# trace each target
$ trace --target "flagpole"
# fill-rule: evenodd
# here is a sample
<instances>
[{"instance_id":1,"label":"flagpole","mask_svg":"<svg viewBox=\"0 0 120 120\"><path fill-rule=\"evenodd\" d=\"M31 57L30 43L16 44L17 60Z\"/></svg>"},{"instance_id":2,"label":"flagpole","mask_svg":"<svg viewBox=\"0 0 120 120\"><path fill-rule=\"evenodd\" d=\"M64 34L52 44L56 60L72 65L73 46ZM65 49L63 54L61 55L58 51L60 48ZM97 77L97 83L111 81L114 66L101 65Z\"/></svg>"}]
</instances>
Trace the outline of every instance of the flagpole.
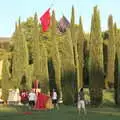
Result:
<instances>
[{"instance_id":1,"label":"flagpole","mask_svg":"<svg viewBox=\"0 0 120 120\"><path fill-rule=\"evenodd\" d=\"M50 6L50 9L54 6L53 2Z\"/></svg>"},{"instance_id":2,"label":"flagpole","mask_svg":"<svg viewBox=\"0 0 120 120\"><path fill-rule=\"evenodd\" d=\"M54 5L55 0L53 0L50 6L50 10Z\"/></svg>"}]
</instances>

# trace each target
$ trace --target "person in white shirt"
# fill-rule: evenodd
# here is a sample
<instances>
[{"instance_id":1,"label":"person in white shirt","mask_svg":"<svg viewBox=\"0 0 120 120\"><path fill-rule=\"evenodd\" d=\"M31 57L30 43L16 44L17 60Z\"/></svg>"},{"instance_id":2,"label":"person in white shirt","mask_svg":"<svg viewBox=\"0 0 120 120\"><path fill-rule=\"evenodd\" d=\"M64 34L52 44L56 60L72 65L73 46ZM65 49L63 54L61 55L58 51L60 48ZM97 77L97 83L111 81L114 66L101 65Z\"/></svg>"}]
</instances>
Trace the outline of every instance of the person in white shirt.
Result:
<instances>
[{"instance_id":1,"label":"person in white shirt","mask_svg":"<svg viewBox=\"0 0 120 120\"><path fill-rule=\"evenodd\" d=\"M83 88L81 88L78 94L78 101L77 108L80 115L80 113L83 108L84 114L86 114L85 103L84 93Z\"/></svg>"},{"instance_id":2,"label":"person in white shirt","mask_svg":"<svg viewBox=\"0 0 120 120\"><path fill-rule=\"evenodd\" d=\"M35 104L36 96L35 92L32 90L31 91L28 96L29 102L30 107L33 108Z\"/></svg>"},{"instance_id":3,"label":"person in white shirt","mask_svg":"<svg viewBox=\"0 0 120 120\"><path fill-rule=\"evenodd\" d=\"M57 93L55 89L53 89L52 94L52 102L54 106L55 109L55 106L58 110L59 109L58 102L57 103L58 98Z\"/></svg>"}]
</instances>

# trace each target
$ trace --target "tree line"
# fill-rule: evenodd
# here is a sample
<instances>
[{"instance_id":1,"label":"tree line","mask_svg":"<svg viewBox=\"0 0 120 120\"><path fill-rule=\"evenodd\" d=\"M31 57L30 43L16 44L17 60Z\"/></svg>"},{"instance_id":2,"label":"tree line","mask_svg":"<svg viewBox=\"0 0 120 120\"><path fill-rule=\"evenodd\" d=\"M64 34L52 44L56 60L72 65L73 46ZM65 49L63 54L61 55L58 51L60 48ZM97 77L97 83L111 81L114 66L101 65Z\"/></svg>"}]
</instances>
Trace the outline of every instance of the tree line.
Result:
<instances>
[{"instance_id":1,"label":"tree line","mask_svg":"<svg viewBox=\"0 0 120 120\"><path fill-rule=\"evenodd\" d=\"M120 104L120 98L119 100L120 92L120 50L119 46L120 42L120 32L113 20L112 14L108 16L108 30L104 34L101 30L100 14L96 5L93 10L91 21L91 29L90 33L85 33L83 28L82 21L82 17L79 18L79 25L75 25L75 11L73 6L72 9L70 27L63 33L57 33L57 21L55 17L55 13L53 10L51 18L51 23L49 31L44 33L41 30L41 25L39 24L37 14L35 13L34 17L29 17L26 22L21 22L20 17L15 26L15 31L11 39L10 44L9 54L4 57L3 65L1 86L3 89L3 96L5 100L7 99L8 89L10 88L31 89L33 83L35 79L39 80L39 84L42 92L46 93L50 92L54 88L56 88L59 94L59 97L63 99L64 104L72 104L75 102L76 96L80 88L84 87L87 83L90 93L91 104L96 105L101 105L103 98L103 89L106 88L108 89L114 87L115 89L115 100L116 104Z\"/></svg>"}]
</instances>

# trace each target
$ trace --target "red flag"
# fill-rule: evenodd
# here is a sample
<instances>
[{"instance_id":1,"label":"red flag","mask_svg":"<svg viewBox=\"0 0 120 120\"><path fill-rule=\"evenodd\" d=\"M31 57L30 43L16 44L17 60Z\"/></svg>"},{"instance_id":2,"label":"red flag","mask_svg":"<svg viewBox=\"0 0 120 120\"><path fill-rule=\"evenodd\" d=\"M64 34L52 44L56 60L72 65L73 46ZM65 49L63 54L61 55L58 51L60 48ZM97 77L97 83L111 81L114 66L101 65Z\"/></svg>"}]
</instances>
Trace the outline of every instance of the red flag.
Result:
<instances>
[{"instance_id":1,"label":"red flag","mask_svg":"<svg viewBox=\"0 0 120 120\"><path fill-rule=\"evenodd\" d=\"M50 23L50 7L40 18L41 23L42 27L42 31L45 32L48 30Z\"/></svg>"}]
</instances>

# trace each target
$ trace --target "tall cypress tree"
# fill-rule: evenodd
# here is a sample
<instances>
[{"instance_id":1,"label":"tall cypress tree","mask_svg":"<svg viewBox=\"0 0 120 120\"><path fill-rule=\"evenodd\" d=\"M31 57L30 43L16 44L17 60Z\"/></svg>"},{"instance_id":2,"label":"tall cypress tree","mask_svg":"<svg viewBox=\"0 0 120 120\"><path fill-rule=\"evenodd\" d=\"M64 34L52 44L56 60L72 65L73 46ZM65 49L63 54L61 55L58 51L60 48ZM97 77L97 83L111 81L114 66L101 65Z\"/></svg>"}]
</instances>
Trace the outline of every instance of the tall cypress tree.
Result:
<instances>
[{"instance_id":1,"label":"tall cypress tree","mask_svg":"<svg viewBox=\"0 0 120 120\"><path fill-rule=\"evenodd\" d=\"M78 56L79 66L79 78L77 84L78 88L82 88L83 86L83 72L84 58L83 50L84 48L84 42L85 38L84 37L84 33L82 24L82 20L80 16L79 30L78 31L77 45Z\"/></svg>"},{"instance_id":2,"label":"tall cypress tree","mask_svg":"<svg viewBox=\"0 0 120 120\"><path fill-rule=\"evenodd\" d=\"M8 57L6 56L3 61L2 75L1 85L2 87L2 96L4 101L7 102L8 96L8 90L9 90L11 86L10 87L11 83L10 78L10 73L9 69L10 65L9 67Z\"/></svg>"},{"instance_id":3,"label":"tall cypress tree","mask_svg":"<svg viewBox=\"0 0 120 120\"><path fill-rule=\"evenodd\" d=\"M75 18L74 11L74 7L72 6L71 22L70 26L71 34L71 35L73 46L74 57L75 71L76 75L75 76L75 80L73 81L74 83L74 89L75 87L74 91L75 89L74 94L76 94L79 89L77 85L77 81L78 82L80 78L78 77L80 77L79 72L79 62L78 57L77 44L77 30L75 26Z\"/></svg>"},{"instance_id":4,"label":"tall cypress tree","mask_svg":"<svg viewBox=\"0 0 120 120\"><path fill-rule=\"evenodd\" d=\"M75 70L74 59L73 46L71 36L70 30L67 30L67 32L65 34L62 45L61 61L62 65L62 86L63 96L63 100L64 104L69 105L74 103L74 86L75 82L74 84L75 78Z\"/></svg>"},{"instance_id":5,"label":"tall cypress tree","mask_svg":"<svg viewBox=\"0 0 120 120\"><path fill-rule=\"evenodd\" d=\"M74 7L72 6L71 21L70 28L72 41L73 42L73 46L75 46L77 41L76 42L75 35L75 18L74 11Z\"/></svg>"},{"instance_id":6,"label":"tall cypress tree","mask_svg":"<svg viewBox=\"0 0 120 120\"><path fill-rule=\"evenodd\" d=\"M14 44L13 56L12 67L12 78L15 83L15 87L19 87L22 88L23 81L22 80L23 76L27 76L26 75L28 64L28 50L27 45L22 29L20 21L20 20L19 18L19 22L18 27L16 24L16 32L14 38L13 36ZM27 82L27 80L25 80L24 83L25 85ZM22 60L22 64L21 66L21 62Z\"/></svg>"},{"instance_id":7,"label":"tall cypress tree","mask_svg":"<svg viewBox=\"0 0 120 120\"><path fill-rule=\"evenodd\" d=\"M19 87L18 82L20 79L19 70L20 72L19 68L19 64L20 62L21 64L21 60L19 63L19 43L18 36L19 38L19 32L17 23L16 22L16 26L14 34L12 38L14 49L13 47L12 56L12 77L13 87L18 87L18 85Z\"/></svg>"},{"instance_id":8,"label":"tall cypress tree","mask_svg":"<svg viewBox=\"0 0 120 120\"><path fill-rule=\"evenodd\" d=\"M61 81L61 62L59 52L58 46L58 42L56 40L56 23L55 14L53 10L52 15L52 24L51 39L52 44L53 42L51 50L52 54L52 59L54 67L55 73L55 78L57 89L60 95L60 99L62 96Z\"/></svg>"},{"instance_id":9,"label":"tall cypress tree","mask_svg":"<svg viewBox=\"0 0 120 120\"><path fill-rule=\"evenodd\" d=\"M116 23L114 25L115 42L116 50L115 54L116 52L115 57L115 82L114 80L115 84L114 83L115 87L114 85L115 90L115 103L118 105L120 105L120 98L119 100L120 96L120 46L119 48L120 44L120 32L118 31Z\"/></svg>"},{"instance_id":10,"label":"tall cypress tree","mask_svg":"<svg viewBox=\"0 0 120 120\"><path fill-rule=\"evenodd\" d=\"M103 56L103 42L101 34L100 21L100 17L99 12L97 8L97 7L98 6L94 7L94 12L92 18L91 28L90 45L90 72L89 70L90 76L89 75L90 79L90 94L91 102L93 105L97 105L101 104L102 100L102 95L103 97L102 90L102 89L104 85L104 73Z\"/></svg>"},{"instance_id":11,"label":"tall cypress tree","mask_svg":"<svg viewBox=\"0 0 120 120\"><path fill-rule=\"evenodd\" d=\"M38 20L37 15L35 12L34 20L34 24L33 37L33 53L32 51L33 55L33 80L37 80L36 79L40 81L40 70L41 72L40 67L40 52L39 37L39 33L38 22L37 18Z\"/></svg>"},{"instance_id":12,"label":"tall cypress tree","mask_svg":"<svg viewBox=\"0 0 120 120\"><path fill-rule=\"evenodd\" d=\"M114 67L115 59L115 40L114 36L115 38L114 33L114 28L112 15L110 15L108 19L108 26L109 30L108 31L109 36L108 41L108 55L107 70L106 83L106 87L112 87L110 85L114 83L114 69L115 65Z\"/></svg>"},{"instance_id":13,"label":"tall cypress tree","mask_svg":"<svg viewBox=\"0 0 120 120\"><path fill-rule=\"evenodd\" d=\"M19 82L21 89L23 86L21 83L23 82L24 84L26 89L27 87L28 89L27 82L29 82L29 79L27 79L28 66L29 62L28 64L29 60L28 52L27 41L26 43L25 37L23 33L22 28L20 21L20 18L19 21L19 54L20 52L19 60L22 61L23 61L21 67L21 73L20 84ZM25 75L25 81L24 82L22 81L21 77L22 79Z\"/></svg>"},{"instance_id":14,"label":"tall cypress tree","mask_svg":"<svg viewBox=\"0 0 120 120\"><path fill-rule=\"evenodd\" d=\"M41 70L40 77L41 75L40 80L40 84L42 92L46 93L46 95L49 91L49 81L48 68L48 60L47 51L45 45L41 43L40 48L41 48L40 53L40 64Z\"/></svg>"},{"instance_id":15,"label":"tall cypress tree","mask_svg":"<svg viewBox=\"0 0 120 120\"><path fill-rule=\"evenodd\" d=\"M118 63L118 71L117 69L118 73L118 77L117 90L117 104L119 104L120 106L120 46L119 48L120 44L120 32L118 32L118 37L117 41L118 39L117 44L117 49Z\"/></svg>"},{"instance_id":16,"label":"tall cypress tree","mask_svg":"<svg viewBox=\"0 0 120 120\"><path fill-rule=\"evenodd\" d=\"M33 65L28 65L26 75L25 73L26 79L27 80L25 85L26 87L26 89L30 90L32 87L32 83L33 71Z\"/></svg>"}]
</instances>

